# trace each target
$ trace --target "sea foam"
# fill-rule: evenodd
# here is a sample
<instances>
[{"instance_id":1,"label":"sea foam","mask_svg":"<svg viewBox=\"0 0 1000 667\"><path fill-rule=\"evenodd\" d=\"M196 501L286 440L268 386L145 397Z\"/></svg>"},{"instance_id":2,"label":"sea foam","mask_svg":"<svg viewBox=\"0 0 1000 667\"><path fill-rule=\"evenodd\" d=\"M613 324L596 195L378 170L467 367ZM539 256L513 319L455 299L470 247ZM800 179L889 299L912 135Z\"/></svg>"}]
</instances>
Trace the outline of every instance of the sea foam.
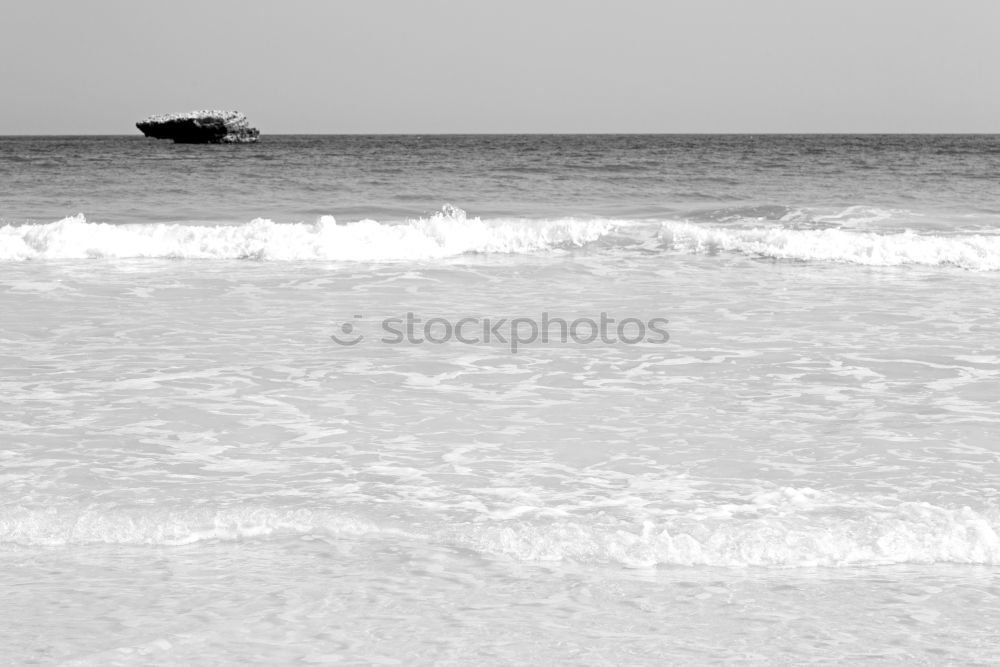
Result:
<instances>
[{"instance_id":1,"label":"sea foam","mask_svg":"<svg viewBox=\"0 0 1000 667\"><path fill-rule=\"evenodd\" d=\"M363 517L322 509L288 509L240 505L231 507L44 509L8 506L0 512L0 546L65 547L99 544L134 546L176 546L208 541L227 541L313 536L325 539L378 539L437 543L524 562L553 561L607 563L636 568L667 566L764 567L837 567L938 563L1000 565L1000 511L996 508L945 507L929 503L842 496L805 489L784 488L761 494L743 506L703 507L698 511L625 520L581 516L545 521L521 517L503 521L471 522L435 519L395 526Z\"/></svg>"},{"instance_id":2,"label":"sea foam","mask_svg":"<svg viewBox=\"0 0 1000 667\"><path fill-rule=\"evenodd\" d=\"M46 224L7 225L0 228L0 261L105 258L215 259L271 261L415 261L441 259L469 254L529 254L589 246L600 240L602 250L649 248L651 238L661 251L693 254L727 252L762 258L884 266L917 265L951 267L977 271L1000 271L1000 235L970 234L933 235L906 231L889 233L843 229L796 229L779 223L747 227L745 218L738 224L700 224L684 221L649 221L565 218L542 220L518 218L483 219L467 216L463 210L446 205L439 214L398 223L386 223L368 219L341 224L328 215L313 223L280 223L261 218L239 225L166 224L156 223L115 225L90 222L81 214Z\"/></svg>"},{"instance_id":3,"label":"sea foam","mask_svg":"<svg viewBox=\"0 0 1000 667\"><path fill-rule=\"evenodd\" d=\"M368 261L421 260L449 257L470 253L525 253L585 245L610 232L615 226L614 221L565 219L536 221L468 218L462 210L448 206L439 214L403 223L387 224L368 219L340 225L332 216L322 216L315 224L279 223L261 218L243 225L137 224L114 225L88 222L82 214L48 224L0 227L0 260L111 258L159 258Z\"/></svg>"},{"instance_id":4,"label":"sea foam","mask_svg":"<svg viewBox=\"0 0 1000 667\"><path fill-rule=\"evenodd\" d=\"M763 258L847 263L874 266L920 265L949 266L978 271L1000 271L1000 235L965 234L961 235L925 235L912 232L886 233L851 231L840 229L804 230L773 226L765 226L742 229L698 225L686 222L665 222L661 224L660 236L666 249L689 253L734 252Z\"/></svg>"},{"instance_id":5,"label":"sea foam","mask_svg":"<svg viewBox=\"0 0 1000 667\"><path fill-rule=\"evenodd\" d=\"M377 532L400 533L363 519L324 511L301 509L282 510L273 508L246 506L212 508L156 509L133 508L39 509L14 506L0 510L0 545L10 545L56 547L95 544L178 546L207 541L229 541L317 533L335 536L359 536Z\"/></svg>"},{"instance_id":6,"label":"sea foam","mask_svg":"<svg viewBox=\"0 0 1000 667\"><path fill-rule=\"evenodd\" d=\"M682 519L665 522L645 521L637 526L616 528L571 521L479 527L465 541L476 550L526 561L608 562L638 568L661 566L767 567L838 567L944 563L1000 565L1000 522L995 511L980 513L968 508L946 508L924 503L901 503L894 507L840 515L812 516L800 511L781 515L732 517L724 519L692 521Z\"/></svg>"}]
</instances>

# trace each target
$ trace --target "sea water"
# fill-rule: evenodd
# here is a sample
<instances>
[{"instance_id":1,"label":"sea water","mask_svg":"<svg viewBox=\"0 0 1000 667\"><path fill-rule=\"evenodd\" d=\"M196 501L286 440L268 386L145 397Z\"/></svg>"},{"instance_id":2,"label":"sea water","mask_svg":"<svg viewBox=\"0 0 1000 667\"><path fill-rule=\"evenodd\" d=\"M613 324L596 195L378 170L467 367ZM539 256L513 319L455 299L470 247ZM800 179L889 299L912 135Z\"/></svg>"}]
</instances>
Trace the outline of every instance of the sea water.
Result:
<instances>
[{"instance_id":1,"label":"sea water","mask_svg":"<svg viewBox=\"0 0 1000 667\"><path fill-rule=\"evenodd\" d=\"M184 146L136 137L0 137L0 592L0 654L9 663L174 664L234 662L524 663L651 664L722 661L785 662L992 663L1000 657L1000 138L991 136L270 136L251 146ZM550 338L530 335L545 319Z\"/></svg>"}]
</instances>

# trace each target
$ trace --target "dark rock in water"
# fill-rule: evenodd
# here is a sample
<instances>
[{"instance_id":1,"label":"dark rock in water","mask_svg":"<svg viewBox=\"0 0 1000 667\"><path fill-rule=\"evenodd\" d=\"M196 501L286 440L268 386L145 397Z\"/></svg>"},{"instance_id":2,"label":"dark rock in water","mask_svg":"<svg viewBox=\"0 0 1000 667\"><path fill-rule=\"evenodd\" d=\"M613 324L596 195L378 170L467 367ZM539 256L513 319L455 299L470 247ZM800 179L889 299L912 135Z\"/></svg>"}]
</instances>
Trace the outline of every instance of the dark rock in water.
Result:
<instances>
[{"instance_id":1,"label":"dark rock in water","mask_svg":"<svg viewBox=\"0 0 1000 667\"><path fill-rule=\"evenodd\" d=\"M260 131L250 126L245 115L237 111L204 110L178 114L153 115L135 124L145 136L160 139L171 139L176 143L253 143L258 141Z\"/></svg>"}]
</instances>

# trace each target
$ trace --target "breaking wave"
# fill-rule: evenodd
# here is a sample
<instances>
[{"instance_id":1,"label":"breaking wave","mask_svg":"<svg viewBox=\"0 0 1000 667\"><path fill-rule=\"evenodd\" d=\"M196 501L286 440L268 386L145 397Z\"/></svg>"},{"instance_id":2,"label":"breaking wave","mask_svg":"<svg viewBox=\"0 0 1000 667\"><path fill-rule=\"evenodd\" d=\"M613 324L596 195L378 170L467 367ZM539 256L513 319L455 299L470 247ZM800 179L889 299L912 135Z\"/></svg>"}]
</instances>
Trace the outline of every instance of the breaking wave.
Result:
<instances>
[{"instance_id":1,"label":"breaking wave","mask_svg":"<svg viewBox=\"0 0 1000 667\"><path fill-rule=\"evenodd\" d=\"M368 219L340 225L332 216L324 216L315 223L278 223L263 218L239 225L164 224L160 223L114 225L88 222L82 214L51 223L0 226L0 261L105 258L217 259L272 261L386 261L431 260L471 254L527 254L591 246L603 250L654 249L661 252L700 253L737 253L761 258L883 266L919 265L956 267L976 271L1000 271L1000 234L888 232L864 231L841 228L804 228L796 216L787 212L774 222L744 217L728 222L651 221L567 218L543 220L510 218L484 219L467 216L463 210L447 205L438 214L401 223L383 223ZM841 216L858 213L851 208Z\"/></svg>"},{"instance_id":2,"label":"breaking wave","mask_svg":"<svg viewBox=\"0 0 1000 667\"><path fill-rule=\"evenodd\" d=\"M571 521L545 524L497 526L479 529L467 540L476 550L526 561L608 562L638 568L661 566L766 567L840 567L940 563L1000 565L1000 519L996 512L981 514L968 508L950 509L923 503L903 503L893 508L812 516L807 512L701 520L678 519L664 523L646 521L630 530L599 527Z\"/></svg>"},{"instance_id":3,"label":"breaking wave","mask_svg":"<svg viewBox=\"0 0 1000 667\"><path fill-rule=\"evenodd\" d=\"M810 489L783 488L761 494L742 505L717 506L639 521L595 516L543 521L526 517L502 521L462 522L440 520L396 526L331 511L258 507L198 508L172 510L159 508L63 510L8 507L0 513L0 546L69 547L79 545L176 546L208 541L234 541L310 535L332 540L356 538L428 541L524 562L554 561L615 564L636 569L663 566L762 567L837 567L938 563L1000 565L1000 510L943 507L924 502L905 502L839 496Z\"/></svg>"},{"instance_id":4,"label":"breaking wave","mask_svg":"<svg viewBox=\"0 0 1000 667\"><path fill-rule=\"evenodd\" d=\"M449 257L470 253L528 253L589 244L614 229L615 223L609 220L484 220L469 217L461 210L447 205L442 212L429 217L398 224L385 224L370 219L339 225L332 216L323 216L316 224L278 223L261 218L243 225L137 224L114 225L88 222L82 214L51 223L0 227L0 260L111 258L181 258L214 259L372 261L419 260Z\"/></svg>"},{"instance_id":5,"label":"breaking wave","mask_svg":"<svg viewBox=\"0 0 1000 667\"><path fill-rule=\"evenodd\" d=\"M965 234L959 235L923 235L908 231L893 233L862 232L839 229L790 229L783 227L756 227L745 229L703 226L685 222L664 222L659 233L665 248L690 253L732 252L771 259L834 262L878 266L923 265L934 266L949 266L978 271L1000 271L1000 235Z\"/></svg>"},{"instance_id":6,"label":"breaking wave","mask_svg":"<svg viewBox=\"0 0 1000 667\"><path fill-rule=\"evenodd\" d=\"M280 510L262 507L238 507L214 509L149 510L133 509L89 509L80 511L13 507L0 512L0 545L42 546L51 547L97 544L181 546L205 541L231 541L275 536L320 533L341 536L358 536L381 532L403 533L380 527L369 521L333 513L306 509Z\"/></svg>"}]
</instances>

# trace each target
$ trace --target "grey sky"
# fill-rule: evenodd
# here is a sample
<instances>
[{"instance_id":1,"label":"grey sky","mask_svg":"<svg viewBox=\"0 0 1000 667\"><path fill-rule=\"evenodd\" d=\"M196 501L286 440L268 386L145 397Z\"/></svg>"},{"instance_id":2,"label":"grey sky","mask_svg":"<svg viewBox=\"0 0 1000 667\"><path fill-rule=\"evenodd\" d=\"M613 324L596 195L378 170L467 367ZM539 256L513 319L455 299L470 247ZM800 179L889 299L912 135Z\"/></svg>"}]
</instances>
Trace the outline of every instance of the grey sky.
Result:
<instances>
[{"instance_id":1,"label":"grey sky","mask_svg":"<svg viewBox=\"0 0 1000 667\"><path fill-rule=\"evenodd\" d=\"M0 134L133 133L135 121L148 114L204 108L234 108L244 111L263 133L692 132L1000 132L1000 3L996 0L653 0L551 0L484 2L473 0L286 0L266 3L230 0L91 0L87 2L0 0Z\"/></svg>"}]
</instances>

